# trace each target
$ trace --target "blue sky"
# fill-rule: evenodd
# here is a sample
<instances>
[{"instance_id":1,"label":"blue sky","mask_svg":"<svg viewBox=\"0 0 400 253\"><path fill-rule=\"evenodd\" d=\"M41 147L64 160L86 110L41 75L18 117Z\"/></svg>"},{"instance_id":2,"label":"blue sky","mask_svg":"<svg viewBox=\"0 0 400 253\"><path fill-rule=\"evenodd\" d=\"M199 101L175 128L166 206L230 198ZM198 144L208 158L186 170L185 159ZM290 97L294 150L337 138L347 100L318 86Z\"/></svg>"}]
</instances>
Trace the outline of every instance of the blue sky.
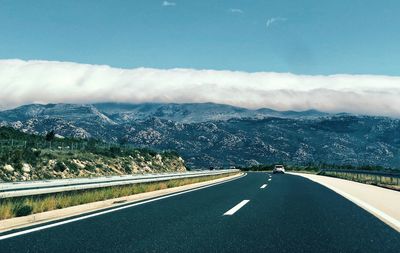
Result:
<instances>
[{"instance_id":1,"label":"blue sky","mask_svg":"<svg viewBox=\"0 0 400 253\"><path fill-rule=\"evenodd\" d=\"M0 0L0 59L19 59L28 60L35 59L109 65L115 67L129 68L146 67L167 69L172 68L183 68L248 71L287 72L312 75L345 73L357 74L400 75L400 1L342 0L329 1L321 0L203 0L199 1L183 0L171 0L165 5L164 1L152 0L124 1L120 0L44 1Z\"/></svg>"}]
</instances>

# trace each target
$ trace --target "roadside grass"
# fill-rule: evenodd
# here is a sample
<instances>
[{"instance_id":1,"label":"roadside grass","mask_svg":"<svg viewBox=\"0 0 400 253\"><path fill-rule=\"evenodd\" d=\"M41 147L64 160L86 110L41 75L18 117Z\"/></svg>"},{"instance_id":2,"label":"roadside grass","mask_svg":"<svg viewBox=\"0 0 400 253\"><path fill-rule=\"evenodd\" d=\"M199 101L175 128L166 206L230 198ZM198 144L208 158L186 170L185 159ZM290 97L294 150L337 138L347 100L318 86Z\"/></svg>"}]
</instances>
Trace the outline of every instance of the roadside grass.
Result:
<instances>
[{"instance_id":1,"label":"roadside grass","mask_svg":"<svg viewBox=\"0 0 400 253\"><path fill-rule=\"evenodd\" d=\"M319 172L317 171L303 170L287 170L287 172L292 172L296 173L297 171L297 173L312 174L316 174Z\"/></svg>"},{"instance_id":2,"label":"roadside grass","mask_svg":"<svg viewBox=\"0 0 400 253\"><path fill-rule=\"evenodd\" d=\"M374 185L394 190L400 191L399 179L395 179L390 177L381 176L377 176L364 174L351 173L341 172L332 172L326 171L321 174L321 175L339 178L357 182L367 184Z\"/></svg>"},{"instance_id":3,"label":"roadside grass","mask_svg":"<svg viewBox=\"0 0 400 253\"><path fill-rule=\"evenodd\" d=\"M93 202L128 196L141 193L165 189L191 184L217 179L230 176L237 174L237 172L218 175L179 179L157 182L146 183L109 187L78 191L65 192L52 194L2 199L0 201L0 220L1 220L54 210Z\"/></svg>"}]
</instances>

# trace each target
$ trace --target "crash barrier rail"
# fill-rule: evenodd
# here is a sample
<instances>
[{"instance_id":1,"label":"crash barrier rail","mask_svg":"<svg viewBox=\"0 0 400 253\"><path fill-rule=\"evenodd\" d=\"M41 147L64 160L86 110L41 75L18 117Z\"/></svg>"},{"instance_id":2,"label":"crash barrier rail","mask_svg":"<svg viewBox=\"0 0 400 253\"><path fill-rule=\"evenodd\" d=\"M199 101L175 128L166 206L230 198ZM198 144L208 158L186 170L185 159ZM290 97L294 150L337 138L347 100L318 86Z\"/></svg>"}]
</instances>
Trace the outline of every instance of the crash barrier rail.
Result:
<instances>
[{"instance_id":1,"label":"crash barrier rail","mask_svg":"<svg viewBox=\"0 0 400 253\"><path fill-rule=\"evenodd\" d=\"M317 173L320 175L323 175L336 177L350 180L358 182L376 185L383 186L394 186L392 188L400 190L400 173L393 172L379 171L357 170L333 169L323 169Z\"/></svg>"},{"instance_id":2,"label":"crash barrier rail","mask_svg":"<svg viewBox=\"0 0 400 253\"><path fill-rule=\"evenodd\" d=\"M209 170L174 173L165 173L141 175L107 176L109 177L78 178L68 179L41 180L35 181L24 181L16 182L0 183L0 199L3 198L27 196L53 193L78 190L82 190L106 187L142 183L157 182L178 179L198 177L206 176L219 175L229 173L237 172L240 170L234 169L227 169L225 170Z\"/></svg>"}]
</instances>

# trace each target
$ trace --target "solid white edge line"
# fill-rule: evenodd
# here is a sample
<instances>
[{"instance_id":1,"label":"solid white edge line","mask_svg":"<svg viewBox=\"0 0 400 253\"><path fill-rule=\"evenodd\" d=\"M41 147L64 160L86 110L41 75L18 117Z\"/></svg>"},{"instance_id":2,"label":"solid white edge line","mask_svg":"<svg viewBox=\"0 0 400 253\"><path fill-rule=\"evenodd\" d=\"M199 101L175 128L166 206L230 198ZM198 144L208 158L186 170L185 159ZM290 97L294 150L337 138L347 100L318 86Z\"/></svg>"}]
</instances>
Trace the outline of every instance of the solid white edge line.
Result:
<instances>
[{"instance_id":1,"label":"solid white edge line","mask_svg":"<svg viewBox=\"0 0 400 253\"><path fill-rule=\"evenodd\" d=\"M135 203L112 209L95 213L80 217L74 218L67 220L46 225L9 234L0 236L0 241L6 239L26 234L58 226L74 222L105 214L113 212L132 207L152 202L159 200L168 198L187 193L203 189L221 184L233 181L241 178L247 175L247 173L239 177L216 183L189 190L176 193L144 201L137 203Z\"/></svg>"},{"instance_id":2,"label":"solid white edge line","mask_svg":"<svg viewBox=\"0 0 400 253\"><path fill-rule=\"evenodd\" d=\"M267 185L268 184L265 184L261 186L260 189L264 189Z\"/></svg>"},{"instance_id":3,"label":"solid white edge line","mask_svg":"<svg viewBox=\"0 0 400 253\"><path fill-rule=\"evenodd\" d=\"M307 178L310 180L324 186L328 188L349 200L365 210L369 212L399 232L400 232L400 221L394 218L382 211L363 201L335 187L325 183L319 182L310 178ZM290 173L293 175L300 176L302 175L297 175Z\"/></svg>"},{"instance_id":4,"label":"solid white edge line","mask_svg":"<svg viewBox=\"0 0 400 253\"><path fill-rule=\"evenodd\" d=\"M363 201L351 195L336 188L332 186L329 186L330 189L341 195L354 203L359 206L371 213L385 222L399 232L400 232L400 221L394 218L382 211Z\"/></svg>"},{"instance_id":5,"label":"solid white edge line","mask_svg":"<svg viewBox=\"0 0 400 253\"><path fill-rule=\"evenodd\" d=\"M251 200L244 200L242 201L232 208L223 214L224 216L229 215L233 215L235 213L241 208L249 202Z\"/></svg>"}]
</instances>

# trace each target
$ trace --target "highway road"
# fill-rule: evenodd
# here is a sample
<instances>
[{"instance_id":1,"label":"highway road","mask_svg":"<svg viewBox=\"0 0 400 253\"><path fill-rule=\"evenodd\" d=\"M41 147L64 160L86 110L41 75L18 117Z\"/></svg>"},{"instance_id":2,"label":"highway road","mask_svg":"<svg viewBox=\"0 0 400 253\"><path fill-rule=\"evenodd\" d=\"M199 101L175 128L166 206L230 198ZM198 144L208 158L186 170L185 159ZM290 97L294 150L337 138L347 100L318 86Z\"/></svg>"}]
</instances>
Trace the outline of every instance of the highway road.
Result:
<instances>
[{"instance_id":1,"label":"highway road","mask_svg":"<svg viewBox=\"0 0 400 253\"><path fill-rule=\"evenodd\" d=\"M326 188L305 178L292 175L272 175L265 173L248 173L246 176L224 183L180 194L175 194L121 209L90 217L82 216L77 220L72 222L52 223L36 227L30 232L26 229L0 234L0 252L157 252L320 252L400 252L400 234L372 215L341 196Z\"/></svg>"}]
</instances>

